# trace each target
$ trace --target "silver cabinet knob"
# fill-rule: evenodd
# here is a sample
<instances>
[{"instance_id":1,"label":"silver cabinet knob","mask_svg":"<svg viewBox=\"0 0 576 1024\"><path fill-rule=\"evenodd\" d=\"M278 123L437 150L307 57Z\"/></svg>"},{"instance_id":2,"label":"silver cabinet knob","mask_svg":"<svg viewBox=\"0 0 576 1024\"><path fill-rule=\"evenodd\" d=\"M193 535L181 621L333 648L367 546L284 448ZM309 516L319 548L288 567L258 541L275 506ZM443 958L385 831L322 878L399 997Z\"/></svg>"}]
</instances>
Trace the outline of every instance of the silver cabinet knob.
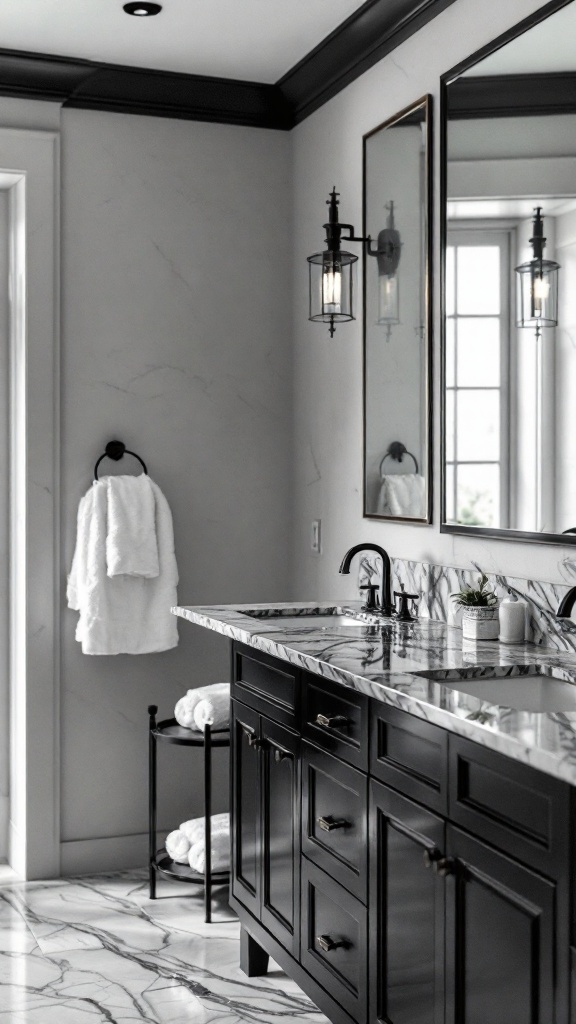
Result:
<instances>
[{"instance_id":1,"label":"silver cabinet knob","mask_svg":"<svg viewBox=\"0 0 576 1024\"><path fill-rule=\"evenodd\" d=\"M344 819L334 819L330 816L328 817L320 817L316 819L317 823L322 830L328 832L339 829L349 827L349 822Z\"/></svg>"},{"instance_id":2,"label":"silver cabinet knob","mask_svg":"<svg viewBox=\"0 0 576 1024\"><path fill-rule=\"evenodd\" d=\"M316 940L318 945L323 951L328 952L345 945L344 941L336 941L327 935L319 935Z\"/></svg>"},{"instance_id":3,"label":"silver cabinet knob","mask_svg":"<svg viewBox=\"0 0 576 1024\"><path fill-rule=\"evenodd\" d=\"M315 722L322 727L331 729L334 728L342 728L348 724L348 719L344 716L340 715L332 716L328 716L321 713L317 714Z\"/></svg>"}]
</instances>

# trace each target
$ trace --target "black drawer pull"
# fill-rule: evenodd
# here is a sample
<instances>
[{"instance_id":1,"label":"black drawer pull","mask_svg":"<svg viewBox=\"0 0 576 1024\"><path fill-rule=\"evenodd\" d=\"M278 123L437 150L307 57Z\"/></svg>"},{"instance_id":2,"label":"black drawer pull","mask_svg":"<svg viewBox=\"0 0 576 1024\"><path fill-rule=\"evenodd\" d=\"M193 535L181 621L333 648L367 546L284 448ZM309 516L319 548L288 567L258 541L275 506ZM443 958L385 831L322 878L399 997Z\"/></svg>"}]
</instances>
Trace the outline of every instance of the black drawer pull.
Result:
<instances>
[{"instance_id":1,"label":"black drawer pull","mask_svg":"<svg viewBox=\"0 0 576 1024\"><path fill-rule=\"evenodd\" d=\"M285 759L289 758L292 756L289 751L279 748L274 748L274 759L276 763L281 763Z\"/></svg>"},{"instance_id":2,"label":"black drawer pull","mask_svg":"<svg viewBox=\"0 0 576 1024\"><path fill-rule=\"evenodd\" d=\"M348 719L344 716L340 715L332 716L328 716L321 713L317 714L315 722L320 726L331 729L340 727L341 728L348 724Z\"/></svg>"},{"instance_id":3,"label":"black drawer pull","mask_svg":"<svg viewBox=\"0 0 576 1024\"><path fill-rule=\"evenodd\" d=\"M430 868L438 862L442 857L441 851L435 847L431 849L425 849L423 854L424 864L426 868Z\"/></svg>"},{"instance_id":4,"label":"black drawer pull","mask_svg":"<svg viewBox=\"0 0 576 1024\"><path fill-rule=\"evenodd\" d=\"M344 819L337 819L335 820L330 817L320 817L316 819L317 823L322 830L328 832L338 829L349 827L349 822Z\"/></svg>"},{"instance_id":5,"label":"black drawer pull","mask_svg":"<svg viewBox=\"0 0 576 1024\"><path fill-rule=\"evenodd\" d=\"M335 941L326 935L319 935L316 940L318 945L323 951L328 952L346 945L346 943L342 941Z\"/></svg>"},{"instance_id":6,"label":"black drawer pull","mask_svg":"<svg viewBox=\"0 0 576 1024\"><path fill-rule=\"evenodd\" d=\"M456 865L455 859L450 857L442 857L434 862L434 869L437 874L442 877L445 877L451 874L455 873Z\"/></svg>"}]
</instances>

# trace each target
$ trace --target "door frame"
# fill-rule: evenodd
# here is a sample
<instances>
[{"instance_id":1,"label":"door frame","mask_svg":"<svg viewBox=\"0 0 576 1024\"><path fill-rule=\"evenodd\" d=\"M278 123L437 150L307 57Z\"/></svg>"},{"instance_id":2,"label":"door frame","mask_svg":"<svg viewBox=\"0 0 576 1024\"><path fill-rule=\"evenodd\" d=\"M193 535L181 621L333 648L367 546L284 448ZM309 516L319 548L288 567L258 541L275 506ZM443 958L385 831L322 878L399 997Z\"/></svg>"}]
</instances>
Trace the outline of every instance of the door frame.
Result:
<instances>
[{"instance_id":1,"label":"door frame","mask_svg":"<svg viewBox=\"0 0 576 1024\"><path fill-rule=\"evenodd\" d=\"M11 270L10 277L10 553L10 813L8 854L11 867L26 880L60 876L60 742L59 730L60 594L60 509L59 308L59 134L54 132L0 128L0 187L8 189L10 205Z\"/></svg>"}]
</instances>

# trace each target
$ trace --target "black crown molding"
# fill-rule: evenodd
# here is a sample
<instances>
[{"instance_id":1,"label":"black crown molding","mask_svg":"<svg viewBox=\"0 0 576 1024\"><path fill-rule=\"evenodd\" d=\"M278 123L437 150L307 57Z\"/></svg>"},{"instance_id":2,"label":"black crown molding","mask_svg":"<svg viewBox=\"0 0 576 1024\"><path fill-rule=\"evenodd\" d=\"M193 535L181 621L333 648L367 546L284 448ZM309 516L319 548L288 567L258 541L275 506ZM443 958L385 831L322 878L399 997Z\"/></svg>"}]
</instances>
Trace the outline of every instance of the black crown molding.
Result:
<instances>
[{"instance_id":1,"label":"black crown molding","mask_svg":"<svg viewBox=\"0 0 576 1024\"><path fill-rule=\"evenodd\" d=\"M447 115L452 120L458 119L565 114L576 113L576 73L572 72L462 77L450 83L447 92Z\"/></svg>"},{"instance_id":2,"label":"black crown molding","mask_svg":"<svg viewBox=\"0 0 576 1024\"><path fill-rule=\"evenodd\" d=\"M60 102L67 107L226 123L288 131L456 0L369 0L274 85L121 66L50 55L0 49L0 95Z\"/></svg>"}]
</instances>

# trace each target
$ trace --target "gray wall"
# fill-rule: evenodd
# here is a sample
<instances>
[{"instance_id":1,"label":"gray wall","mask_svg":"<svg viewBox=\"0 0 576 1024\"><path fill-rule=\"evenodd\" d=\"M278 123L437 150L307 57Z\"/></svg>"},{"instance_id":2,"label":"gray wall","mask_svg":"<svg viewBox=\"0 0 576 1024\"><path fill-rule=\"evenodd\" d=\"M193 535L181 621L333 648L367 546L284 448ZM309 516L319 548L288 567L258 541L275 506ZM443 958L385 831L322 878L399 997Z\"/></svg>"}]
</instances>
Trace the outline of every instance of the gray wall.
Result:
<instances>
[{"instance_id":1,"label":"gray wall","mask_svg":"<svg viewBox=\"0 0 576 1024\"><path fill-rule=\"evenodd\" d=\"M288 253L277 241L286 239L285 204L277 200L289 189L289 138L286 133L94 112L62 110L62 573L68 572L73 550L77 502L91 484L93 465L108 439L118 437L142 456L172 506L180 580L180 604L285 599L289 521L290 411ZM77 614L65 609L62 619L62 831L64 872L143 859L147 798L146 705L157 702L162 716L172 715L176 699L190 687L228 678L227 642L182 622L178 649L153 656L85 657L73 637ZM161 754L160 824L169 829L198 811L202 764L198 752L178 748ZM225 806L227 782L225 759L221 759L219 807Z\"/></svg>"}]
</instances>

